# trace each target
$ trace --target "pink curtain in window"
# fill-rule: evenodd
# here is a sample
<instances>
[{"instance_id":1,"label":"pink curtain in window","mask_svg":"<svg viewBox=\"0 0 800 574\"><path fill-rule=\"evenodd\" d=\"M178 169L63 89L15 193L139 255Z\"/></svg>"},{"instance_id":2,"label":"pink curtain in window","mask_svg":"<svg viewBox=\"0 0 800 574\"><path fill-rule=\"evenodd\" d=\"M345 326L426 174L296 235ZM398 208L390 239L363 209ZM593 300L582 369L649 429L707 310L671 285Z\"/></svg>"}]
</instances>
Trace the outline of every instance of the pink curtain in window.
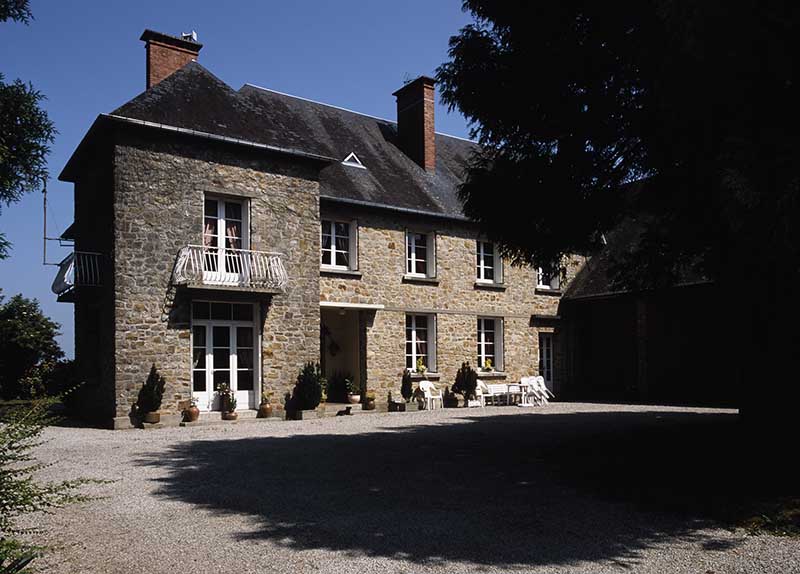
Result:
<instances>
[{"instance_id":1,"label":"pink curtain in window","mask_svg":"<svg viewBox=\"0 0 800 574\"><path fill-rule=\"evenodd\" d=\"M226 228L227 247L234 249L241 249L241 231L238 223L227 223Z\"/></svg>"},{"instance_id":2,"label":"pink curtain in window","mask_svg":"<svg viewBox=\"0 0 800 574\"><path fill-rule=\"evenodd\" d=\"M209 222L206 222L204 227L203 238L203 247L209 247L213 246L213 237L216 230L213 224Z\"/></svg>"}]
</instances>

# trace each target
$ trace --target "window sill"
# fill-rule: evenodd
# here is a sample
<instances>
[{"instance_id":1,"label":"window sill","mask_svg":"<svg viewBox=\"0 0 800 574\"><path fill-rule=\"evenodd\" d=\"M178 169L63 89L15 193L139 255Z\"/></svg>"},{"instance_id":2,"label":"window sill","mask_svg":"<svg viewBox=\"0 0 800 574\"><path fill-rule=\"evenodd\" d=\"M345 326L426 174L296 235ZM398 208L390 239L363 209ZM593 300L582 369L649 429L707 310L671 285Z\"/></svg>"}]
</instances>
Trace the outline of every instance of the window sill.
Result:
<instances>
[{"instance_id":1,"label":"window sill","mask_svg":"<svg viewBox=\"0 0 800 574\"><path fill-rule=\"evenodd\" d=\"M506 287L505 283L499 283L479 281L475 281L474 286L475 289L483 289L490 290L505 291Z\"/></svg>"},{"instance_id":2,"label":"window sill","mask_svg":"<svg viewBox=\"0 0 800 574\"><path fill-rule=\"evenodd\" d=\"M500 379L506 379L507 375L505 372L497 371L480 371L480 369L477 373L479 379L485 380Z\"/></svg>"},{"instance_id":3,"label":"window sill","mask_svg":"<svg viewBox=\"0 0 800 574\"><path fill-rule=\"evenodd\" d=\"M439 373L428 372L424 375L417 373L412 372L411 377L412 381L431 380L440 380L441 376Z\"/></svg>"},{"instance_id":4,"label":"window sill","mask_svg":"<svg viewBox=\"0 0 800 574\"><path fill-rule=\"evenodd\" d=\"M357 270L341 269L326 267L320 267L320 275L331 276L335 276L351 278L358 279L362 277L362 272Z\"/></svg>"},{"instance_id":5,"label":"window sill","mask_svg":"<svg viewBox=\"0 0 800 574\"><path fill-rule=\"evenodd\" d=\"M431 277L411 275L405 274L401 280L405 283L415 283L433 285L439 285L439 280L435 277Z\"/></svg>"},{"instance_id":6,"label":"window sill","mask_svg":"<svg viewBox=\"0 0 800 574\"><path fill-rule=\"evenodd\" d=\"M545 295L558 296L562 295L562 290L560 289L545 288L541 287L535 287L535 294Z\"/></svg>"}]
</instances>

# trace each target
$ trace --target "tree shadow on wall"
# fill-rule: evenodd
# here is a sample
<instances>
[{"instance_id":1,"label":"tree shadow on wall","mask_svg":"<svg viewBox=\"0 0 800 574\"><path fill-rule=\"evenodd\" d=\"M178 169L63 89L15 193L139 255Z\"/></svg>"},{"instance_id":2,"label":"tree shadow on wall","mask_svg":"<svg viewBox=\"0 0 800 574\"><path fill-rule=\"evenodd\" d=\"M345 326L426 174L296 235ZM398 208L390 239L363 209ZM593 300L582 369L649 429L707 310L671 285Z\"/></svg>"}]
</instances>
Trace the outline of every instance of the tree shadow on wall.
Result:
<instances>
[{"instance_id":1,"label":"tree shadow on wall","mask_svg":"<svg viewBox=\"0 0 800 574\"><path fill-rule=\"evenodd\" d=\"M763 456L759 451L744 449L736 415L657 412L584 413L556 415L527 414L440 419L442 424L390 429L366 434L340 435L336 434L184 442L167 453L140 460L141 464L167 468L156 495L219 512L257 517L261 528L241 535L243 539L266 539L296 550L319 549L407 559L424 564L451 561L500 566L574 563L580 561L611 561L623 564L635 563L642 549L681 538L714 550L728 548L731 540L710 538L698 531L707 525L734 523L758 499L783 493L760 465Z\"/></svg>"}]
</instances>

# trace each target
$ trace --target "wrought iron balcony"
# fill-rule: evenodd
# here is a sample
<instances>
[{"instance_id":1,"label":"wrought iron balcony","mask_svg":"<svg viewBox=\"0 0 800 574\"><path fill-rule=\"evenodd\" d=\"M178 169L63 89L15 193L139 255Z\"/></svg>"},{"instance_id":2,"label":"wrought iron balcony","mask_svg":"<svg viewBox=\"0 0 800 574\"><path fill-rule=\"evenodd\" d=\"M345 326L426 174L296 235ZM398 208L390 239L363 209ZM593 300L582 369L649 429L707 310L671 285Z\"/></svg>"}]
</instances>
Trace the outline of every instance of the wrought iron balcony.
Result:
<instances>
[{"instance_id":1,"label":"wrought iron balcony","mask_svg":"<svg viewBox=\"0 0 800 574\"><path fill-rule=\"evenodd\" d=\"M180 250L173 272L173 284L191 287L232 288L243 290L270 292L284 292L289 277L283 263L284 255L279 253L189 245Z\"/></svg>"},{"instance_id":2,"label":"wrought iron balcony","mask_svg":"<svg viewBox=\"0 0 800 574\"><path fill-rule=\"evenodd\" d=\"M76 287L95 286L101 286L101 254L92 252L83 252L77 251L70 254L61 261L58 272L51 286L52 291L59 296L60 300Z\"/></svg>"}]
</instances>

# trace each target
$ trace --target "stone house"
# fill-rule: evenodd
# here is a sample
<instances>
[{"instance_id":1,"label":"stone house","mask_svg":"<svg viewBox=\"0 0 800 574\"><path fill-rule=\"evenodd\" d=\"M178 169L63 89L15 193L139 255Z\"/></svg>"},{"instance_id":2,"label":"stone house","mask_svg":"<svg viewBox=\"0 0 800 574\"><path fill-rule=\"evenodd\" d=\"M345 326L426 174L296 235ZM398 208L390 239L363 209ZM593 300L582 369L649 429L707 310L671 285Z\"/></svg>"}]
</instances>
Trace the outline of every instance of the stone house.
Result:
<instances>
[{"instance_id":1,"label":"stone house","mask_svg":"<svg viewBox=\"0 0 800 574\"><path fill-rule=\"evenodd\" d=\"M236 391L239 409L255 409L264 392L278 409L305 361L321 362L326 374L347 373L385 404L389 390L397 397L403 372L422 363L439 386L451 385L462 360L480 366L491 360L494 369L481 376L509 381L540 372L558 394L561 366L557 311L562 284L578 270L580 259L568 260L554 273L504 264L496 249L462 213L456 191L475 143L434 131L434 80L423 76L396 90L397 120L390 121L250 85L234 91L196 62L202 46L191 36L175 37L147 30L142 36L147 54L147 90L111 113L98 115L59 177L74 184L74 222L62 236L73 240L75 251L65 260L53 286L60 300L74 303L76 362L84 380L82 407L115 428L130 426L131 409L152 363L167 380L161 419L176 420L182 404L193 395L202 410L218 409L215 387L225 381Z\"/></svg>"}]
</instances>

